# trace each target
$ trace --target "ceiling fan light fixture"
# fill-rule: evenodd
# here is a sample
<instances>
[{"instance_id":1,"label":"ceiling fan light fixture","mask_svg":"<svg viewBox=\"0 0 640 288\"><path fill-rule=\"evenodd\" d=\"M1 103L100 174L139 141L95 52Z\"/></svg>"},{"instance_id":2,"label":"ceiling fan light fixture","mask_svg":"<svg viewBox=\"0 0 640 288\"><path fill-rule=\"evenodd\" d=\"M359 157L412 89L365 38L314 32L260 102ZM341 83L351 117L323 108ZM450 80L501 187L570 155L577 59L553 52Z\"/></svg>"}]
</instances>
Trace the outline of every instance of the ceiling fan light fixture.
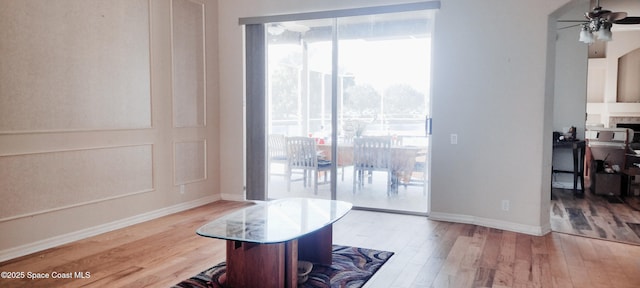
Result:
<instances>
[{"instance_id":1,"label":"ceiling fan light fixture","mask_svg":"<svg viewBox=\"0 0 640 288\"><path fill-rule=\"evenodd\" d=\"M603 26L598 30L597 35L598 39L602 41L611 41L612 39L611 25L607 26L609 27Z\"/></svg>"},{"instance_id":2,"label":"ceiling fan light fixture","mask_svg":"<svg viewBox=\"0 0 640 288\"><path fill-rule=\"evenodd\" d=\"M594 38L592 33L588 27L587 25L583 25L581 31L579 35L579 41L585 43L590 44L594 42Z\"/></svg>"}]
</instances>

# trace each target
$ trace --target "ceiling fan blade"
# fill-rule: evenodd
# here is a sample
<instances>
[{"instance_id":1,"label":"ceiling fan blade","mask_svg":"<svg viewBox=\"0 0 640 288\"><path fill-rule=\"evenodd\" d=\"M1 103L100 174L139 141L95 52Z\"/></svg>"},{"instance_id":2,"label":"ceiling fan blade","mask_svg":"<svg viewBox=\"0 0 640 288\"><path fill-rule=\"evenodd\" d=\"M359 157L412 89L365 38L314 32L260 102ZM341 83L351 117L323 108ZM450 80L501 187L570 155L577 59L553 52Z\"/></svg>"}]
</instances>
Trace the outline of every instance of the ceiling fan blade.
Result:
<instances>
[{"instance_id":1,"label":"ceiling fan blade","mask_svg":"<svg viewBox=\"0 0 640 288\"><path fill-rule=\"evenodd\" d=\"M560 27L556 29L558 30L562 30L575 27L582 25L583 24L575 24L573 25L566 26L564 27Z\"/></svg>"},{"instance_id":2,"label":"ceiling fan blade","mask_svg":"<svg viewBox=\"0 0 640 288\"><path fill-rule=\"evenodd\" d=\"M628 17L618 20L614 20L613 23L618 24L640 24L640 17Z\"/></svg>"},{"instance_id":3,"label":"ceiling fan blade","mask_svg":"<svg viewBox=\"0 0 640 288\"><path fill-rule=\"evenodd\" d=\"M608 21L615 22L615 21L623 19L627 17L627 13L625 12L612 12L614 13L610 13L604 17L602 18L606 18Z\"/></svg>"},{"instance_id":4,"label":"ceiling fan blade","mask_svg":"<svg viewBox=\"0 0 640 288\"><path fill-rule=\"evenodd\" d=\"M601 7L595 7L593 11L585 13L585 16L590 19L594 18L598 18L603 17L607 15L613 13L609 10L602 10Z\"/></svg>"}]
</instances>

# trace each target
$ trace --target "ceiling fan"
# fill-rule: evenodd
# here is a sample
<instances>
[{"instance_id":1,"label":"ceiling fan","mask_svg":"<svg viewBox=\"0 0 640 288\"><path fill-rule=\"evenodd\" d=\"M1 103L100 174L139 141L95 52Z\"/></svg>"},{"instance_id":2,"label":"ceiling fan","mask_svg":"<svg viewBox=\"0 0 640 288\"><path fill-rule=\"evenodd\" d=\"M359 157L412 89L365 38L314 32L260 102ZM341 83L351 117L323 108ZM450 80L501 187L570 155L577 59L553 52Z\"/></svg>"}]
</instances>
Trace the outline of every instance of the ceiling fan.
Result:
<instances>
[{"instance_id":1,"label":"ceiling fan","mask_svg":"<svg viewBox=\"0 0 640 288\"><path fill-rule=\"evenodd\" d=\"M611 41L612 39L611 29L613 24L640 24L640 17L629 17L626 12L614 12L601 8L599 0L597 0L596 5L591 11L584 13L586 20L561 20L558 22L583 22L574 26L564 27L567 28L580 25L581 29L579 41L589 44L595 42L594 34L596 34L598 39L604 41Z\"/></svg>"}]
</instances>

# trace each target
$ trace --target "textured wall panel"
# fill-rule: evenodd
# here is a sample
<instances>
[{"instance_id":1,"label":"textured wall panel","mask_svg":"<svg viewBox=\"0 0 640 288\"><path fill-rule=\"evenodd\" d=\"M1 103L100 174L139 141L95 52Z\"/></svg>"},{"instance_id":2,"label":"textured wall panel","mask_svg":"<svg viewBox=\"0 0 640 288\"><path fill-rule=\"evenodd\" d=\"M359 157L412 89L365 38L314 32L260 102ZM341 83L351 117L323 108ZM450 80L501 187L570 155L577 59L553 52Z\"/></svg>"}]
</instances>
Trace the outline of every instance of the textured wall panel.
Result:
<instances>
[{"instance_id":1,"label":"textured wall panel","mask_svg":"<svg viewBox=\"0 0 640 288\"><path fill-rule=\"evenodd\" d=\"M173 101L174 123L175 127L199 127L205 125L205 79L204 30L204 5L187 0L172 0L173 68Z\"/></svg>"},{"instance_id":2,"label":"textured wall panel","mask_svg":"<svg viewBox=\"0 0 640 288\"><path fill-rule=\"evenodd\" d=\"M618 59L618 81L617 86L618 90L617 102L636 103L640 102L640 47L624 55Z\"/></svg>"},{"instance_id":3,"label":"textured wall panel","mask_svg":"<svg viewBox=\"0 0 640 288\"><path fill-rule=\"evenodd\" d=\"M27 1L0 1L0 76L0 133L21 132L146 128L151 126L150 97L150 48L149 5L148 0L31 0Z\"/></svg>"},{"instance_id":4,"label":"textured wall panel","mask_svg":"<svg viewBox=\"0 0 640 288\"><path fill-rule=\"evenodd\" d=\"M4 219L50 211L123 196L153 190L152 145L132 146L31 154L6 156L0 157L0 194L2 198L0 202L0 219Z\"/></svg>"},{"instance_id":5,"label":"textured wall panel","mask_svg":"<svg viewBox=\"0 0 640 288\"><path fill-rule=\"evenodd\" d=\"M177 184L181 184L198 181L206 179L206 140L198 140L200 141L179 142L175 143L175 161L174 172L175 170L174 181Z\"/></svg>"}]
</instances>

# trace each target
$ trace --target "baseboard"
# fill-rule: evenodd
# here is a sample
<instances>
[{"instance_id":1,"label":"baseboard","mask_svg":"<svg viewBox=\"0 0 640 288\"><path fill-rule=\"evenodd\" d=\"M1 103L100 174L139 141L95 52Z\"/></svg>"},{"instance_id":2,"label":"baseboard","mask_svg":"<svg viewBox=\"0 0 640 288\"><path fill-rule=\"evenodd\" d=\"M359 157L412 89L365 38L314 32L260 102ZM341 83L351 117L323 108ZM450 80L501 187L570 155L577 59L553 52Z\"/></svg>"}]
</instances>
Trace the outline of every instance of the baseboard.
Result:
<instances>
[{"instance_id":1,"label":"baseboard","mask_svg":"<svg viewBox=\"0 0 640 288\"><path fill-rule=\"evenodd\" d=\"M550 224L548 224L541 226L535 226L519 224L500 220L464 215L447 213L433 212L433 211L429 213L429 219L434 220L459 223L470 224L493 228L537 236L545 235L551 231Z\"/></svg>"},{"instance_id":2,"label":"baseboard","mask_svg":"<svg viewBox=\"0 0 640 288\"><path fill-rule=\"evenodd\" d=\"M245 195L243 194L234 194L224 193L220 195L222 200L234 201L243 202L241 201L246 201Z\"/></svg>"},{"instance_id":3,"label":"baseboard","mask_svg":"<svg viewBox=\"0 0 640 288\"><path fill-rule=\"evenodd\" d=\"M220 200L220 196L214 195L191 201L178 204L138 215L108 223L73 232L30 243L16 247L0 251L0 262L16 258L72 242L76 241L133 225L183 211L214 202Z\"/></svg>"}]
</instances>

